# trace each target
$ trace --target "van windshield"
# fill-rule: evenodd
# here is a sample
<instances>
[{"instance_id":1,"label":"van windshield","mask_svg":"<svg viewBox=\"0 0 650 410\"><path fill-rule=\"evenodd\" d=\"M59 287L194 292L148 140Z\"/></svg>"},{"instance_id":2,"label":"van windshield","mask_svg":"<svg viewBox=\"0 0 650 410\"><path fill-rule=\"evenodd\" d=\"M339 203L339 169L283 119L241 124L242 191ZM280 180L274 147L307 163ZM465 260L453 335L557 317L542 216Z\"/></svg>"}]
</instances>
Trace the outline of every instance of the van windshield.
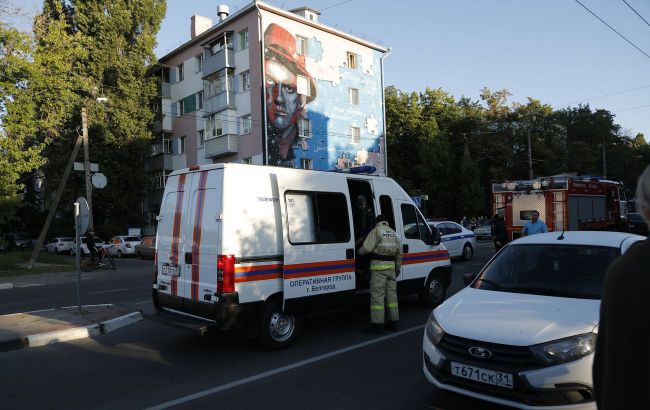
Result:
<instances>
[{"instance_id":1,"label":"van windshield","mask_svg":"<svg viewBox=\"0 0 650 410\"><path fill-rule=\"evenodd\" d=\"M478 289L497 291L534 294L563 297L591 299L600 299L606 270L619 254L619 249L612 247L581 245L535 245L511 245L504 249L482 272L472 286Z\"/></svg>"}]
</instances>

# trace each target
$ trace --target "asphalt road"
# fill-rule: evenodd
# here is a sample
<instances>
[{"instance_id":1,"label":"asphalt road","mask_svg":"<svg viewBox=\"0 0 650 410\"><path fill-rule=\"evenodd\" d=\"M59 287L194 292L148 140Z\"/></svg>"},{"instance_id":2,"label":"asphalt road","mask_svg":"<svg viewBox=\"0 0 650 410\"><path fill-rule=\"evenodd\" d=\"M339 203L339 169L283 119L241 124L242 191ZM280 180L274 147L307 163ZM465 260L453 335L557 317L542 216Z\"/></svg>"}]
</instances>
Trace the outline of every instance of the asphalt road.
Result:
<instances>
[{"instance_id":1,"label":"asphalt road","mask_svg":"<svg viewBox=\"0 0 650 410\"><path fill-rule=\"evenodd\" d=\"M400 331L382 336L368 335L361 330L367 325L367 305L331 311L307 317L300 339L289 349L273 352L259 350L254 342L235 335L211 335L199 337L146 320L112 333L93 338L1 353L0 392L3 408L153 408L316 409L356 409L364 407L379 409L495 409L493 405L438 390L426 381L421 370L421 347L424 324L430 312L417 304L416 297L400 299ZM118 260L118 270L86 274L82 283L82 304L113 303L134 307L150 313L151 261ZM52 283L0 291L0 314L76 304L76 284L74 275L67 275ZM494 252L487 242L481 242L475 258L470 262L454 261L453 293L462 287L462 274L477 271Z\"/></svg>"}]
</instances>

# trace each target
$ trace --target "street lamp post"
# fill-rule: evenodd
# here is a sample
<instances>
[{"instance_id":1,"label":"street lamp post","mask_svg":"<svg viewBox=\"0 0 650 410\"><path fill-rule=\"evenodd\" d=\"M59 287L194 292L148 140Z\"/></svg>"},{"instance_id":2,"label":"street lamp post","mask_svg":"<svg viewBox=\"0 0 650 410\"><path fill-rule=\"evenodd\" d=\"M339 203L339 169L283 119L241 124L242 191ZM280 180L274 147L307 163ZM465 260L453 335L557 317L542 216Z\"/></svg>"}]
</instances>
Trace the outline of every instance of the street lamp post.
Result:
<instances>
[{"instance_id":1,"label":"street lamp post","mask_svg":"<svg viewBox=\"0 0 650 410\"><path fill-rule=\"evenodd\" d=\"M92 195L92 188L90 171L89 148L88 132L87 117L87 110L85 106L81 110L82 122L82 137L83 143L84 165L85 183L86 199L88 203L89 211L89 221L88 225L89 231L93 229Z\"/></svg>"}]
</instances>

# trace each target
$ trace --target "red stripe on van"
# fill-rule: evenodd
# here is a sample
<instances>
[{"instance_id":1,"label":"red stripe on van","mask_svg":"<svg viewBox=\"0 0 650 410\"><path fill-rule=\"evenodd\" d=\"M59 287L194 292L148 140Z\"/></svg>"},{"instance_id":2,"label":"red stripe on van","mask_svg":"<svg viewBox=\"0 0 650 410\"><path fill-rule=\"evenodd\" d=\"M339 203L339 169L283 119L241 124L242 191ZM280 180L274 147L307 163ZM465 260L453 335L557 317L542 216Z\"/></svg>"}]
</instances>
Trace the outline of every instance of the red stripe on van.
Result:
<instances>
[{"instance_id":1,"label":"red stripe on van","mask_svg":"<svg viewBox=\"0 0 650 410\"><path fill-rule=\"evenodd\" d=\"M207 171L202 171L200 175L195 213L194 228L193 233L192 254L191 277L191 298L198 301L198 291L200 276L199 277L200 267L200 249L202 229L202 218L206 192L205 190L208 173Z\"/></svg>"},{"instance_id":2,"label":"red stripe on van","mask_svg":"<svg viewBox=\"0 0 650 410\"><path fill-rule=\"evenodd\" d=\"M171 266L178 266L178 256L179 240L182 216L182 206L184 194L184 187L187 174L183 174L179 176L177 188L177 200L175 205L173 229L172 230L171 257ZM171 280L171 294L175 296L178 294L178 277L174 276Z\"/></svg>"}]
</instances>

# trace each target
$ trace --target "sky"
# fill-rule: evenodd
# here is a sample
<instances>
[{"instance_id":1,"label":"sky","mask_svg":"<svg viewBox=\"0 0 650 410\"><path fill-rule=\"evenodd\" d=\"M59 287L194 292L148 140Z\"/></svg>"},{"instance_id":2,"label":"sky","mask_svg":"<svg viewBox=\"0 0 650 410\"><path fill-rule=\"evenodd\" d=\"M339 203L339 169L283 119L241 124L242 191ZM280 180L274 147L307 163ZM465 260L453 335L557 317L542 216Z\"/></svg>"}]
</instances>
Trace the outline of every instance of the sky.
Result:
<instances>
[{"instance_id":1,"label":"sky","mask_svg":"<svg viewBox=\"0 0 650 410\"><path fill-rule=\"evenodd\" d=\"M526 102L528 96L559 109L583 103L611 111L625 134L633 136L640 132L650 142L650 1L643 0L369 0L266 0L269 4L286 9L307 6L322 12L319 22L391 48L391 53L384 61L385 86L392 85L403 91L421 92L428 88L441 88L457 98L463 96L478 100L483 86L493 90L507 89L511 93L510 102ZM228 5L232 13L248 4L250 0L167 0L167 13L158 36L157 56L161 57L190 39L190 18L194 14L210 17L217 22L216 7L220 4ZM637 49L584 8L579 1L642 51ZM41 5L42 1L32 0L34 4Z\"/></svg>"}]
</instances>

